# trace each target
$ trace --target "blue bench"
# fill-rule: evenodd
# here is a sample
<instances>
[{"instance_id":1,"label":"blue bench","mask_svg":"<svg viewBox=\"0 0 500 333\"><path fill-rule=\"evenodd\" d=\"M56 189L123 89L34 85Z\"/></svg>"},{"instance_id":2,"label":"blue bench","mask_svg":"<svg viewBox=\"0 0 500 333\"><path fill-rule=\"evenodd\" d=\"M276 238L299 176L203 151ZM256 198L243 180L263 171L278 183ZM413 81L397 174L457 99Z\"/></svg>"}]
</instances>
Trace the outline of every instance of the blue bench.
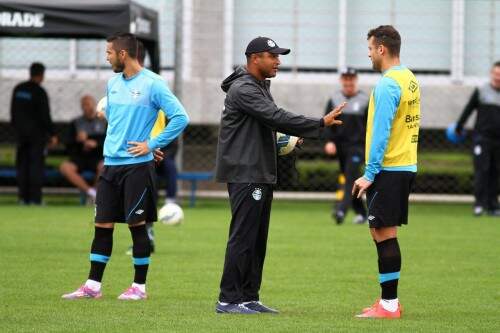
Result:
<instances>
[{"instance_id":1,"label":"blue bench","mask_svg":"<svg viewBox=\"0 0 500 333\"><path fill-rule=\"evenodd\" d=\"M200 181L207 181L212 179L213 177L213 173L211 172L179 172L177 176L178 181L179 180L189 181L191 182L190 193L190 202L189 206L194 207L196 203L196 198L197 182Z\"/></svg>"},{"instance_id":2,"label":"blue bench","mask_svg":"<svg viewBox=\"0 0 500 333\"><path fill-rule=\"evenodd\" d=\"M196 195L197 185L198 181L207 181L213 178L213 172L179 172L177 176L178 180L189 181L191 184L190 189L190 193L189 206L194 207L196 203ZM12 166L7 168L0 168L0 178L16 178L16 170ZM62 176L58 170L54 169L45 169L45 178L61 178ZM88 171L84 171L81 175L85 180L90 181L95 178L95 173ZM82 193L80 196L80 203L85 205L86 199L86 194Z\"/></svg>"},{"instance_id":3,"label":"blue bench","mask_svg":"<svg viewBox=\"0 0 500 333\"><path fill-rule=\"evenodd\" d=\"M0 178L12 178L10 179L16 178L17 174L16 169L12 167L6 168L0 168ZM55 169L45 169L44 173L44 177L49 179L58 178L62 177L61 173ZM85 171L80 174L86 181L91 181L95 179L95 173L90 171ZM87 197L86 193L80 192L80 204L84 205L86 203Z\"/></svg>"}]
</instances>

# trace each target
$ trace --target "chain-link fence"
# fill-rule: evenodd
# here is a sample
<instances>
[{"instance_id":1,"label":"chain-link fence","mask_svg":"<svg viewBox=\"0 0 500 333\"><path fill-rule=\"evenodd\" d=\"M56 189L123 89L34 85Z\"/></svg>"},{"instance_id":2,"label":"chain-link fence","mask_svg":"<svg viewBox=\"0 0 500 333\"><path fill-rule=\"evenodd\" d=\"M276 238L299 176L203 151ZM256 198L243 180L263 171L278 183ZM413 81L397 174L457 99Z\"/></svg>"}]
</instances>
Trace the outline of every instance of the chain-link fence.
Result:
<instances>
[{"instance_id":1,"label":"chain-link fence","mask_svg":"<svg viewBox=\"0 0 500 333\"><path fill-rule=\"evenodd\" d=\"M181 99L193 121L184 134L177 158L182 171L214 171L219 121L224 97L219 87L221 82L236 66L245 64L244 49L250 40L258 35L272 37L280 46L292 48L292 54L282 57L281 70L273 81L271 90L277 104L287 110L315 117L322 116L328 99L339 89L339 68L350 66L359 70L359 89L369 93L381 75L371 72L371 63L367 56L366 34L368 30L382 24L393 24L402 35L401 61L414 71L421 84L422 115L419 145L419 171L416 183L416 193L472 193L472 137L468 136L465 143L458 145L447 142L444 129L459 117L475 86L486 84L492 63L500 59L500 5L499 1L432 1L380 0L376 1L348 0L213 0L142 0L137 2L158 11L159 18L161 73L175 90L181 92ZM86 93L98 99L104 95L106 80L113 75L105 59L105 42L101 40L81 40L9 37L0 39L0 167L14 164L14 133L9 124L9 106L13 86L28 77L27 69L32 61L42 61L47 67L45 86L50 97L52 116L62 134L70 120L81 114L79 98ZM337 158L324 154L324 140L306 140L301 149L280 160L280 189L290 191L335 191L338 187L340 170ZM205 182L199 186L209 189L223 189L221 185ZM180 86L173 87L173 75L178 75ZM48 162L56 165L61 158L55 157ZM65 149L61 147L51 154L56 155ZM474 119L468 121L469 128Z\"/></svg>"}]
</instances>

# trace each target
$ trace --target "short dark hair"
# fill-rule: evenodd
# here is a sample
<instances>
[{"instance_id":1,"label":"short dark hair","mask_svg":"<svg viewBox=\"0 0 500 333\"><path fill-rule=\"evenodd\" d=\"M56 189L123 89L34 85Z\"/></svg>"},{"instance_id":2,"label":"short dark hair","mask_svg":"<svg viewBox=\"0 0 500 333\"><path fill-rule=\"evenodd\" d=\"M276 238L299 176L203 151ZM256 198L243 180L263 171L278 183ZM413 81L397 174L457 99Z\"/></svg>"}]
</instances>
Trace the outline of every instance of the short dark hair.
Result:
<instances>
[{"instance_id":1,"label":"short dark hair","mask_svg":"<svg viewBox=\"0 0 500 333\"><path fill-rule=\"evenodd\" d=\"M113 43L113 49L117 52L124 50L128 53L131 58L136 59L138 52L138 40L134 34L128 33L123 33L119 32L112 35L107 38L107 42Z\"/></svg>"},{"instance_id":2,"label":"short dark hair","mask_svg":"<svg viewBox=\"0 0 500 333\"><path fill-rule=\"evenodd\" d=\"M245 54L247 62L247 64L250 60L252 56L253 55L257 55L255 56L260 57L266 52L259 52L255 53Z\"/></svg>"},{"instance_id":3,"label":"short dark hair","mask_svg":"<svg viewBox=\"0 0 500 333\"><path fill-rule=\"evenodd\" d=\"M37 62L33 63L32 63L30 67L30 77L32 78L37 76L44 75L45 70L45 66L41 63Z\"/></svg>"},{"instance_id":4,"label":"short dark hair","mask_svg":"<svg viewBox=\"0 0 500 333\"><path fill-rule=\"evenodd\" d=\"M498 61L497 61L493 64L492 68L496 67L500 67L500 60Z\"/></svg>"},{"instance_id":5,"label":"short dark hair","mask_svg":"<svg viewBox=\"0 0 500 333\"><path fill-rule=\"evenodd\" d=\"M370 30L367 35L367 39L374 37L375 45L382 45L386 47L389 51L392 56L399 57L401 44L401 38L399 32L391 25L382 25L378 27Z\"/></svg>"}]
</instances>

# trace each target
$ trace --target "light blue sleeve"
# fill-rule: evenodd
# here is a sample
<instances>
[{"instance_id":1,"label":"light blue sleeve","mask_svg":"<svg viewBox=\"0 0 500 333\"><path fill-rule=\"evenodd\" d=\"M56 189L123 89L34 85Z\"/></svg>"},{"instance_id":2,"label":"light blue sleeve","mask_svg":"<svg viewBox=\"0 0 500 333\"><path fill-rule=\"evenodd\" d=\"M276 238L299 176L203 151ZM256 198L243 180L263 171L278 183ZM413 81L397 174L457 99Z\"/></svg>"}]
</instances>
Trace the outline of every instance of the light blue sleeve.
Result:
<instances>
[{"instance_id":1,"label":"light blue sleeve","mask_svg":"<svg viewBox=\"0 0 500 333\"><path fill-rule=\"evenodd\" d=\"M162 132L157 136L148 141L148 147L152 150L163 147L167 145L180 135L189 123L189 118L184 108L175 95L170 90L164 81L160 80L156 80L152 86L151 99L154 108L163 110L169 122Z\"/></svg>"},{"instance_id":2,"label":"light blue sleeve","mask_svg":"<svg viewBox=\"0 0 500 333\"><path fill-rule=\"evenodd\" d=\"M366 164L365 172L363 177L372 182L381 169L385 151L387 147L392 125L400 100L401 94L401 90L396 81L391 78L383 77L374 89L374 102L375 107L373 120L371 144L369 148L368 160Z\"/></svg>"}]
</instances>

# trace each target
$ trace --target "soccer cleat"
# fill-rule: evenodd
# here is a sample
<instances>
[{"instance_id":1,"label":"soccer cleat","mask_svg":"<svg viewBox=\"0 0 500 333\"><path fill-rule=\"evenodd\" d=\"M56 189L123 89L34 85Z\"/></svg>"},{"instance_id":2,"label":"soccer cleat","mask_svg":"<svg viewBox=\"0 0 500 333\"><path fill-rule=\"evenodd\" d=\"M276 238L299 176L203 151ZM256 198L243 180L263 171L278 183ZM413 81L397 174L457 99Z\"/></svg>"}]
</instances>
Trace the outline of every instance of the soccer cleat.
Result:
<instances>
[{"instance_id":1,"label":"soccer cleat","mask_svg":"<svg viewBox=\"0 0 500 333\"><path fill-rule=\"evenodd\" d=\"M279 311L272 308L266 306L259 301L250 301L252 302L247 302L243 303L246 307L254 311L256 311L260 313L264 313L279 314Z\"/></svg>"},{"instance_id":2,"label":"soccer cleat","mask_svg":"<svg viewBox=\"0 0 500 333\"><path fill-rule=\"evenodd\" d=\"M219 314L226 314L224 313L231 314L256 314L260 313L260 312L252 310L242 303L238 303L238 304L234 303L222 304L219 302L217 302L215 311Z\"/></svg>"},{"instance_id":3,"label":"soccer cleat","mask_svg":"<svg viewBox=\"0 0 500 333\"><path fill-rule=\"evenodd\" d=\"M362 313L355 316L358 318L380 318L393 319L397 319L401 317L401 306L399 302L398 303L398 307L396 311L392 312L385 309L383 307L380 303L381 302L376 302L372 307L364 309Z\"/></svg>"},{"instance_id":4,"label":"soccer cleat","mask_svg":"<svg viewBox=\"0 0 500 333\"><path fill-rule=\"evenodd\" d=\"M83 285L80 287L75 291L74 292L62 295L63 300L64 299L78 299L89 298L93 298L97 299L102 297L102 294L100 290L95 291L91 289L85 285Z\"/></svg>"},{"instance_id":5,"label":"soccer cleat","mask_svg":"<svg viewBox=\"0 0 500 333\"><path fill-rule=\"evenodd\" d=\"M120 295L118 297L119 300L140 300L147 299L147 295L146 293L141 291L138 287L130 287L124 292Z\"/></svg>"},{"instance_id":6,"label":"soccer cleat","mask_svg":"<svg viewBox=\"0 0 500 333\"><path fill-rule=\"evenodd\" d=\"M369 307L364 308L362 311L362 313L366 312L374 308L376 308L376 307L379 303L380 302L380 298L378 298L375 302L374 304Z\"/></svg>"}]
</instances>

